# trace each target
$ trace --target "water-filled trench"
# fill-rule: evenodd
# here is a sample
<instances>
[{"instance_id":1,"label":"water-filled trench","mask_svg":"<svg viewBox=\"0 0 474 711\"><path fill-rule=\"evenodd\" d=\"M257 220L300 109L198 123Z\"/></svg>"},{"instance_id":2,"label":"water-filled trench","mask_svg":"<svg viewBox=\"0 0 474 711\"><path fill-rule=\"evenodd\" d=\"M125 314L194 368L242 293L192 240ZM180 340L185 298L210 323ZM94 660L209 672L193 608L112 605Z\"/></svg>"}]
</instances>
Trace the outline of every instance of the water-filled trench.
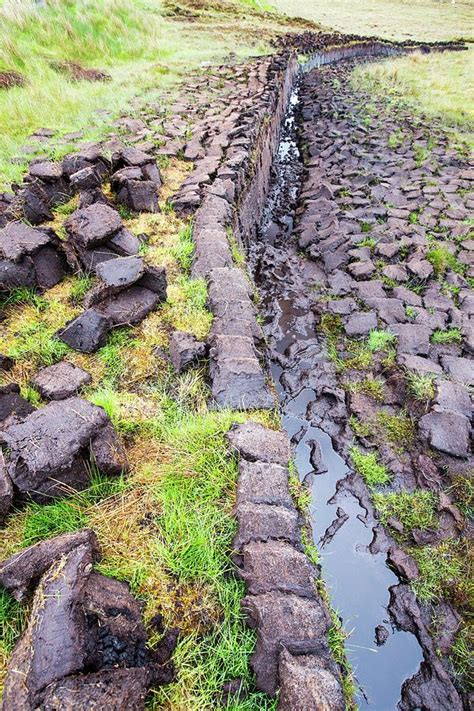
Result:
<instances>
[{"instance_id":1,"label":"water-filled trench","mask_svg":"<svg viewBox=\"0 0 474 711\"><path fill-rule=\"evenodd\" d=\"M423 658L422 648L413 634L398 630L391 624L387 608L390 596L389 588L400 581L386 565L386 550L377 551L376 524L367 490L355 484L353 474L340 454L334 423L330 396L321 397L320 376L324 376L328 359L322 334L318 332L313 311L315 295L313 287L318 279L318 266L300 254L292 237L303 168L298 143L298 87L292 96L282 129L278 154L274 164L272 185L258 238L249 248L249 259L261 299L260 306L269 353L270 368L279 397L283 424L292 441L296 467L300 480L310 485L312 496L310 511L313 539L320 553L322 573L333 608L337 610L349 635L346 641L346 652L353 669L359 691L357 701L359 708L393 711L397 706L404 680L416 673ZM376 642L376 628L382 624L389 635L380 647Z\"/></svg>"}]
</instances>

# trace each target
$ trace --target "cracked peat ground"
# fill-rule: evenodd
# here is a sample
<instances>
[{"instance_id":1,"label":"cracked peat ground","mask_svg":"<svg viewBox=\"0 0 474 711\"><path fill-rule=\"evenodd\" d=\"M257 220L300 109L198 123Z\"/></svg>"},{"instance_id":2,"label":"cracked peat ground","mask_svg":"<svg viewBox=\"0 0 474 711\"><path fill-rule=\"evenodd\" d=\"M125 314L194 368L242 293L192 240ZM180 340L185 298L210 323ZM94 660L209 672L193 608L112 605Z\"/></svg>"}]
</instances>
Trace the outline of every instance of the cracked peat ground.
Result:
<instances>
[{"instance_id":1,"label":"cracked peat ground","mask_svg":"<svg viewBox=\"0 0 474 711\"><path fill-rule=\"evenodd\" d=\"M468 666L472 588L470 541L472 534L471 390L473 383L473 297L472 172L465 149L455 145L443 126L389 100L381 101L352 88L352 60L305 74L285 125L267 213L258 243L250 246L250 257L260 294L273 374L281 402L284 426L292 438L298 475L312 486L313 532L333 605L337 607L350 634L346 646L360 689L358 705L389 711L399 702L399 709L468 708L471 685ZM301 155L305 168L297 167Z\"/></svg>"}]
</instances>

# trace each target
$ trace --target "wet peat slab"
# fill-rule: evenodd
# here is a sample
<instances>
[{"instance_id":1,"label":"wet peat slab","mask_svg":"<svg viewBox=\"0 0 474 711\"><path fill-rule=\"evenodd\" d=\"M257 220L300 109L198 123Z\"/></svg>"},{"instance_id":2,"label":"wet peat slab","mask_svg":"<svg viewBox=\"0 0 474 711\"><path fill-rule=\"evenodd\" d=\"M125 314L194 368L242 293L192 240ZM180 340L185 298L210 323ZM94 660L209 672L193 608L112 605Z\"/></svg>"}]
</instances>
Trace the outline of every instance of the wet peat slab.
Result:
<instances>
[{"instance_id":1,"label":"wet peat slab","mask_svg":"<svg viewBox=\"0 0 474 711\"><path fill-rule=\"evenodd\" d=\"M337 507L335 519L322 502L316 504L315 539L321 549L345 557L337 539L352 547L355 541L343 537L358 523L372 536L361 538L365 554L381 567L385 558L401 582L386 569L386 614L373 631L379 645L390 637L386 626L409 632L418 639L423 659L418 672L392 691L391 708L400 696L399 709L468 708L469 701L453 683L447 656L468 604L447 593L447 601L426 605L419 603L408 584L420 575L415 560L402 549L437 545L447 540L464 541L469 537L469 525L458 508L452 485L455 476L468 476L472 465L470 438L473 330L472 291L472 244L467 217L474 204L472 185L474 174L465 157L454 149L440 126L402 109L396 111L353 89L348 79L355 62L347 61L307 73L301 80L296 111L290 110L274 171L274 180L259 240L249 242L250 264L262 298L260 311L265 317L264 332L270 348L271 366L282 404L285 427L292 438L299 474L312 477L314 498ZM355 438L361 453L376 452L391 474L391 482L383 491L431 491L436 498L435 526L406 532L399 521L391 519L385 531L378 522L369 491L359 474L351 472L350 450ZM412 423L406 442L398 442L376 427L381 418L402 418ZM389 331L391 349L372 352L364 361L360 343L373 331ZM363 556L358 579L348 572L358 557L348 557L346 566L330 568L339 588L344 583L362 588ZM421 404L410 387L413 377L429 373L432 395ZM432 625L443 611L452 620L442 645ZM375 699L360 699L362 706L381 708L386 701L374 685ZM367 380L379 382L382 396L370 397ZM406 658L421 659L412 644ZM376 106L369 119L365 107L370 100ZM348 421L365 424L353 433ZM441 268L436 260L441 250L446 260ZM303 175L298 165L300 150L304 159Z\"/></svg>"}]
</instances>

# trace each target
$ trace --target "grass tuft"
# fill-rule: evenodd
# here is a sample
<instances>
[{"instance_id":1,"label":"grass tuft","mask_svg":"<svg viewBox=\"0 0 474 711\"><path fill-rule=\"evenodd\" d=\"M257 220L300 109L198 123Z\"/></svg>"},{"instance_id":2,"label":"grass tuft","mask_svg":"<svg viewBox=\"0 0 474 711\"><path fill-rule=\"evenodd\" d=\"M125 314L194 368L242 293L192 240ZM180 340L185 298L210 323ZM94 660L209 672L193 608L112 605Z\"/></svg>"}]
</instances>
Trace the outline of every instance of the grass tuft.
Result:
<instances>
[{"instance_id":1,"label":"grass tuft","mask_svg":"<svg viewBox=\"0 0 474 711\"><path fill-rule=\"evenodd\" d=\"M353 446L349 452L354 465L355 470L359 473L370 488L380 485L387 484L390 480L391 476L388 470L384 464L380 464L376 454L372 452L365 454L357 447Z\"/></svg>"},{"instance_id":2,"label":"grass tuft","mask_svg":"<svg viewBox=\"0 0 474 711\"><path fill-rule=\"evenodd\" d=\"M381 522L385 525L389 525L389 521L392 517L397 520L403 525L404 531L404 537L414 529L428 529L437 527L436 509L438 501L437 497L431 492L425 491L416 491L412 493L401 491L403 492L382 493L376 492L371 496Z\"/></svg>"}]
</instances>

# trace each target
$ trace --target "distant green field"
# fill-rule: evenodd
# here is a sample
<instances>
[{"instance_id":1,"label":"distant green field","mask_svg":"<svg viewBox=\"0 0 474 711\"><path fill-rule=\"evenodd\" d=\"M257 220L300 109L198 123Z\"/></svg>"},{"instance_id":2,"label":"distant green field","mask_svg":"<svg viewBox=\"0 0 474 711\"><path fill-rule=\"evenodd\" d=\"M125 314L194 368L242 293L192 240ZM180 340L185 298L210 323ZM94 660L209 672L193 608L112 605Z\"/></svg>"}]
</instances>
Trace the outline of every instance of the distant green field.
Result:
<instances>
[{"instance_id":1,"label":"distant green field","mask_svg":"<svg viewBox=\"0 0 474 711\"><path fill-rule=\"evenodd\" d=\"M403 40L409 38L431 41L448 40L461 37L474 39L474 2L469 0L304 0L274 0L274 4L279 11L294 16L304 17L344 32L379 36L385 38Z\"/></svg>"}]
</instances>

